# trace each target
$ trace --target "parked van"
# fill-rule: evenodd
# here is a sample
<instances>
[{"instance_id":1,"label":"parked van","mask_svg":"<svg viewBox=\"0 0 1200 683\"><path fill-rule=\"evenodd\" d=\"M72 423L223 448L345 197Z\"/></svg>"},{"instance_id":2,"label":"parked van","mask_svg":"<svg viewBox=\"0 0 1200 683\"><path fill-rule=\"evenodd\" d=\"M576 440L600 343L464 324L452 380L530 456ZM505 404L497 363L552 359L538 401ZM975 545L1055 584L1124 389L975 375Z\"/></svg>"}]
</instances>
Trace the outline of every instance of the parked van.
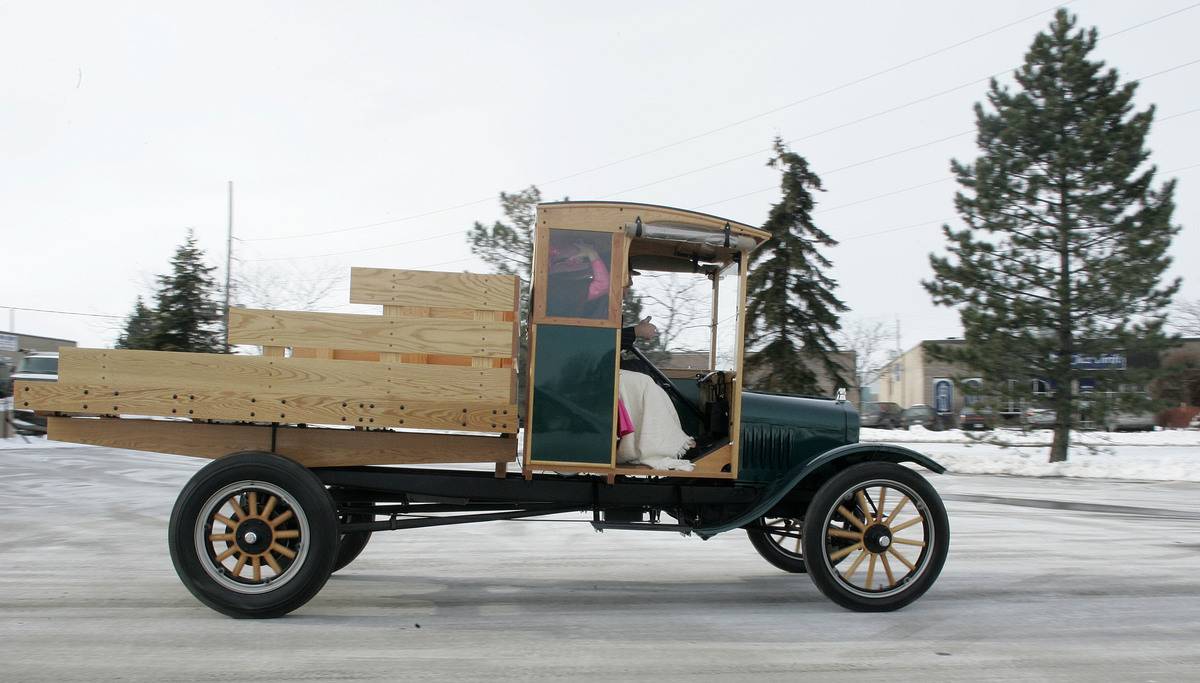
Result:
<instances>
[{"instance_id":1,"label":"parked van","mask_svg":"<svg viewBox=\"0 0 1200 683\"><path fill-rule=\"evenodd\" d=\"M59 352L34 352L25 356L19 361L16 371L12 376L12 381L41 382L55 382L58 378ZM27 434L46 434L47 418L35 415L33 410L24 409L14 396L13 425L18 433Z\"/></svg>"}]
</instances>

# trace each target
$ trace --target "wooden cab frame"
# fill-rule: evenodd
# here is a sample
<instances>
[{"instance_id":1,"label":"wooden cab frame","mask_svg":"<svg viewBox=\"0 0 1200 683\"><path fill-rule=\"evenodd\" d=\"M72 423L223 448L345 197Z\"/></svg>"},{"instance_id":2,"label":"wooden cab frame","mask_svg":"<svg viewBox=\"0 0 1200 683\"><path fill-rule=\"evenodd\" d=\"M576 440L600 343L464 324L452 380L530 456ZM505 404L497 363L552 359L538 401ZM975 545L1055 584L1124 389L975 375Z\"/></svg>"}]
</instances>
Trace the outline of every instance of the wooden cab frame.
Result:
<instances>
[{"instance_id":1,"label":"wooden cab frame","mask_svg":"<svg viewBox=\"0 0 1200 683\"><path fill-rule=\"evenodd\" d=\"M526 432L522 463L526 477L536 470L573 471L606 474L611 482L618 474L717 478L736 478L741 411L742 359L745 335L745 264L750 253L769 238L769 233L717 216L663 206L622 202L558 202L539 204L534 239ZM704 273L713 283L709 370L717 365L718 301L736 310L735 359L729 391L730 411L729 442L696 460L694 471L655 471L643 466L617 465L616 422L623 290L632 270ZM737 287L719 287L720 278L734 273ZM579 251L599 258L579 259Z\"/></svg>"}]
</instances>

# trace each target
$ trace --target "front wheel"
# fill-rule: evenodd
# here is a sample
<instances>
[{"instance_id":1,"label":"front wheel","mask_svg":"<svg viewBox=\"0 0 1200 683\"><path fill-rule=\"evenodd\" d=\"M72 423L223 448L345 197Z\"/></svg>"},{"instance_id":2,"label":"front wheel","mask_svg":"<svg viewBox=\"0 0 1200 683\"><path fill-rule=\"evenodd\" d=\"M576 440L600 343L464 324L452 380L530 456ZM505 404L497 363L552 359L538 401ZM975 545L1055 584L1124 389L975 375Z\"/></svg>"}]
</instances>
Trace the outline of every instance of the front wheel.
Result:
<instances>
[{"instance_id":1,"label":"front wheel","mask_svg":"<svg viewBox=\"0 0 1200 683\"><path fill-rule=\"evenodd\" d=\"M218 612L238 618L268 618L282 616L305 604L321 589L329 577L338 548L336 509L333 499L317 477L303 466L280 456L261 452L243 452L219 459L202 468L184 487L171 514L168 537L172 560L180 579L197 599Z\"/></svg>"},{"instance_id":2,"label":"front wheel","mask_svg":"<svg viewBox=\"0 0 1200 683\"><path fill-rule=\"evenodd\" d=\"M814 583L827 597L846 608L867 613L896 610L916 600L930 588L938 576L947 556L949 540L948 520L942 501L932 486L916 472L893 463L871 462L852 466L834 476L819 489L809 506L803 532L808 572Z\"/></svg>"}]
</instances>

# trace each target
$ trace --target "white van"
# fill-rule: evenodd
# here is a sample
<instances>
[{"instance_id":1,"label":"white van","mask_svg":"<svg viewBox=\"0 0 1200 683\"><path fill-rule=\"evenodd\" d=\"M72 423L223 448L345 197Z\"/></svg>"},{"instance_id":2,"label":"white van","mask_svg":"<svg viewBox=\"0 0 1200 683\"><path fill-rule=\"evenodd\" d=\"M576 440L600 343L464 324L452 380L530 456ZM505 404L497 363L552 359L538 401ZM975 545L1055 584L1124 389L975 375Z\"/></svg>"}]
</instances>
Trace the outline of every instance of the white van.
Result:
<instances>
[{"instance_id":1,"label":"white van","mask_svg":"<svg viewBox=\"0 0 1200 683\"><path fill-rule=\"evenodd\" d=\"M16 370L11 377L13 381L37 382L42 381L56 381L58 376L59 352L34 352L26 355L19 361ZM47 422L45 417L35 415L33 410L22 409L19 397L14 396L13 425L18 433L31 434L45 434Z\"/></svg>"}]
</instances>

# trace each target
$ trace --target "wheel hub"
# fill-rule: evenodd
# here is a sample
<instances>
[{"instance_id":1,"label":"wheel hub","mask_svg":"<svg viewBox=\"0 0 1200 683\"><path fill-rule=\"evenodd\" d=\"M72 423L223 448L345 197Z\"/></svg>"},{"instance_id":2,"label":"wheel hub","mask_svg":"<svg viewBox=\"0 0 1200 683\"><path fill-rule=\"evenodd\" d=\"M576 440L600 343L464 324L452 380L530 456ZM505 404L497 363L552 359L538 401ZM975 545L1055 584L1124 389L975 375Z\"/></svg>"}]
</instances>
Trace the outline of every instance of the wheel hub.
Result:
<instances>
[{"instance_id":1,"label":"wheel hub","mask_svg":"<svg viewBox=\"0 0 1200 683\"><path fill-rule=\"evenodd\" d=\"M259 555L265 552L271 545L273 541L272 528L264 521L257 518L250 518L239 523L236 532L236 539L239 549L250 555Z\"/></svg>"},{"instance_id":2,"label":"wheel hub","mask_svg":"<svg viewBox=\"0 0 1200 683\"><path fill-rule=\"evenodd\" d=\"M870 552L876 554L885 552L892 543L892 533L888 526L881 523L869 526L863 534L863 546Z\"/></svg>"}]
</instances>

